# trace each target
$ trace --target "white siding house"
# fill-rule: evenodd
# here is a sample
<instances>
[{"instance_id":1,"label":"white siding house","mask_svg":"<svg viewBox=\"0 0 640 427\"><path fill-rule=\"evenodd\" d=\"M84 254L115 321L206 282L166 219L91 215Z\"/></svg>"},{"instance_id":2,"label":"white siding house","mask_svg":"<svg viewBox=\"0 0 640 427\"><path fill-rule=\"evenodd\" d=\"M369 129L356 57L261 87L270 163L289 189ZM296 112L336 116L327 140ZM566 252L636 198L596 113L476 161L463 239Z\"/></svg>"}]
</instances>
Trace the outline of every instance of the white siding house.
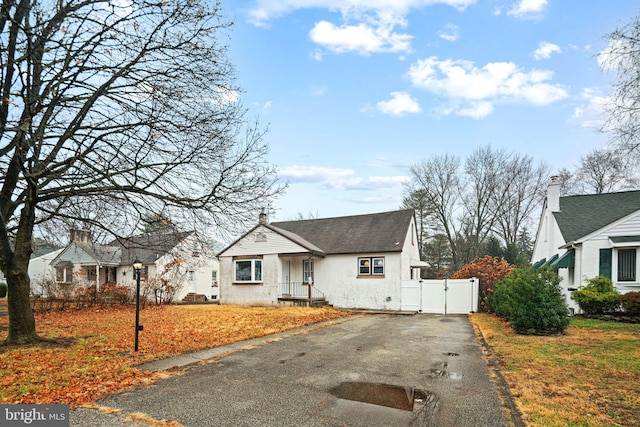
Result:
<instances>
[{"instance_id":1,"label":"white siding house","mask_svg":"<svg viewBox=\"0 0 640 427\"><path fill-rule=\"evenodd\" d=\"M568 306L577 312L578 306L570 297L572 291L585 284L587 280L602 275L611 278L616 288L622 293L633 291L640 291L640 280L637 269L640 253L640 191L630 191L624 192L560 197L560 183L557 177L552 177L536 237L532 259L535 268L547 264L558 270L558 274L563 278L561 283Z\"/></svg>"},{"instance_id":2,"label":"white siding house","mask_svg":"<svg viewBox=\"0 0 640 427\"><path fill-rule=\"evenodd\" d=\"M99 288L106 284L135 287L136 279L132 265L135 259L139 259L143 265L141 272L142 286L163 280L177 289L173 302L181 300L190 293L211 299L219 299L218 274L218 262L212 250L202 243L194 232L170 232L146 234L125 239L119 239L105 245L92 242L89 232L85 230L73 230L70 243L51 260L52 275L51 279L59 283L67 283L85 287L95 285ZM156 297L149 295L152 300Z\"/></svg>"},{"instance_id":3,"label":"white siding house","mask_svg":"<svg viewBox=\"0 0 640 427\"><path fill-rule=\"evenodd\" d=\"M235 242L218 254L220 265L221 303L273 305L285 300L308 297L310 288L315 298L324 298L335 307L392 310L401 310L401 281L418 277L419 268L425 266L419 259L415 219L413 209L366 215L282 222L267 224L265 215L261 214L259 224Z\"/></svg>"}]
</instances>

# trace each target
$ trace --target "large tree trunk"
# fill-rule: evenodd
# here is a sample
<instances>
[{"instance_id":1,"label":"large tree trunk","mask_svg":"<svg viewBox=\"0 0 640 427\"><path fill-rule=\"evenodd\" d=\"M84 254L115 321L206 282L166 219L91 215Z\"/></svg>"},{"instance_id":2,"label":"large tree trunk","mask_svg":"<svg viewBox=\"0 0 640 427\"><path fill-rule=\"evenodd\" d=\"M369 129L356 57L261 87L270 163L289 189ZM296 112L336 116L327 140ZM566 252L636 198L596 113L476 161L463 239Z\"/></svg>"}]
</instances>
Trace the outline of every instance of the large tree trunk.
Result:
<instances>
[{"instance_id":1,"label":"large tree trunk","mask_svg":"<svg viewBox=\"0 0 640 427\"><path fill-rule=\"evenodd\" d=\"M30 304L29 296L30 294L30 280L25 267L21 268L17 267L12 270L7 278L8 294L9 330L5 343L10 344L21 344L34 342L40 339L36 334L35 319Z\"/></svg>"},{"instance_id":2,"label":"large tree trunk","mask_svg":"<svg viewBox=\"0 0 640 427\"><path fill-rule=\"evenodd\" d=\"M16 236L14 249L6 276L8 293L9 332L5 344L20 344L29 343L42 339L36 335L35 319L30 304L30 278L28 274L29 261L32 251L32 234L35 221L35 203L37 191L37 184L30 180L28 188L29 196L21 212L19 230Z\"/></svg>"}]
</instances>

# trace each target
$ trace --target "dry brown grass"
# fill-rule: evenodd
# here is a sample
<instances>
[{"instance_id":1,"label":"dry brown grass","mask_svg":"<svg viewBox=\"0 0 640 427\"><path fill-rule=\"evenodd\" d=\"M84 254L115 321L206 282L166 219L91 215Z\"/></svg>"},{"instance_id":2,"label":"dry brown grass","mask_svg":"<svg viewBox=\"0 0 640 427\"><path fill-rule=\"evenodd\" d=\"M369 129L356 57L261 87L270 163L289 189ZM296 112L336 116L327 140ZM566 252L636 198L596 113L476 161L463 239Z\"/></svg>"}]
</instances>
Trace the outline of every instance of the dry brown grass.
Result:
<instances>
[{"instance_id":1,"label":"dry brown grass","mask_svg":"<svg viewBox=\"0 0 640 427\"><path fill-rule=\"evenodd\" d=\"M219 346L288 330L310 324L350 316L347 312L329 308L283 307L245 307L226 305L196 305L192 306L151 306L141 311L140 318L145 330L140 333L139 352L133 352L135 325L135 309L128 307L102 310L88 309L36 315L37 331L40 336L59 340L59 345L49 343L37 346L0 346L0 403L52 403L69 404L73 407L96 400L114 392L151 383L167 377L167 373L144 372L135 368L138 364L176 355ZM0 317L0 341L6 337L8 317Z\"/></svg>"},{"instance_id":2,"label":"dry brown grass","mask_svg":"<svg viewBox=\"0 0 640 427\"><path fill-rule=\"evenodd\" d=\"M508 324L497 317L485 314L474 314L470 318L476 329L481 331L499 363L501 371L508 384L526 423L533 426L631 426L640 425L640 325L623 324L579 319L573 320L565 335L553 337L516 335Z\"/></svg>"}]
</instances>

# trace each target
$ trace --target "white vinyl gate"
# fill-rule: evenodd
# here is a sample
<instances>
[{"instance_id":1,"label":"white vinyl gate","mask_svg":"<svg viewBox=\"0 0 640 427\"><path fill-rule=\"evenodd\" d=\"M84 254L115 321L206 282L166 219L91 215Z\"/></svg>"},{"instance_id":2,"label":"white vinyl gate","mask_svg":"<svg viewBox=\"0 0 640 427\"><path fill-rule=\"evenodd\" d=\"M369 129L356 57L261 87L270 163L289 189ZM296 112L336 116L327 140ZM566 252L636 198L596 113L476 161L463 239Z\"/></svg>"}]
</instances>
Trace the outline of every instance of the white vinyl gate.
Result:
<instances>
[{"instance_id":1,"label":"white vinyl gate","mask_svg":"<svg viewBox=\"0 0 640 427\"><path fill-rule=\"evenodd\" d=\"M476 278L468 279L419 280L402 281L401 293L401 311L414 311L422 313L445 314L466 314L477 311L478 305L478 296L479 280Z\"/></svg>"}]
</instances>

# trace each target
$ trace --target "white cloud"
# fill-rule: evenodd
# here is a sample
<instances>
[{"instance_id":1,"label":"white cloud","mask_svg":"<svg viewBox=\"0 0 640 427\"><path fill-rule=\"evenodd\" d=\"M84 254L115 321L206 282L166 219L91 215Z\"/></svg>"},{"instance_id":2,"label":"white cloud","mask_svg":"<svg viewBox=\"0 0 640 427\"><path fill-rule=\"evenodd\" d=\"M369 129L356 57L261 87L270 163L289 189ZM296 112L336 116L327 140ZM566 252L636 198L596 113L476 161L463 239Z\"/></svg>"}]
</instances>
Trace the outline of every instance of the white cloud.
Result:
<instances>
[{"instance_id":1,"label":"white cloud","mask_svg":"<svg viewBox=\"0 0 640 427\"><path fill-rule=\"evenodd\" d=\"M224 105L232 104L236 103L239 99L239 95L238 91L221 86L217 86L217 103Z\"/></svg>"},{"instance_id":2,"label":"white cloud","mask_svg":"<svg viewBox=\"0 0 640 427\"><path fill-rule=\"evenodd\" d=\"M347 176L353 175L355 173L352 169L331 168L312 166L302 166L296 165L279 169L278 173L279 177L292 182L303 183L312 183L325 182L334 179L341 179Z\"/></svg>"},{"instance_id":3,"label":"white cloud","mask_svg":"<svg viewBox=\"0 0 640 427\"><path fill-rule=\"evenodd\" d=\"M442 30L438 33L439 37L447 41L454 42L452 41L457 41L459 38L459 26L452 24L447 24L444 30Z\"/></svg>"},{"instance_id":4,"label":"white cloud","mask_svg":"<svg viewBox=\"0 0 640 427\"><path fill-rule=\"evenodd\" d=\"M492 113L495 103L520 101L536 105L547 105L568 97L568 93L562 86L545 83L553 77L553 72L541 70L524 71L512 63L503 62L489 63L479 68L473 62L462 60L441 60L436 57L420 60L411 66L407 74L414 85L441 96L451 104L448 112L480 118Z\"/></svg>"},{"instance_id":5,"label":"white cloud","mask_svg":"<svg viewBox=\"0 0 640 427\"><path fill-rule=\"evenodd\" d=\"M410 97L409 93L403 92L391 92L392 99L385 101L380 101L376 104L376 108L383 113L396 116L399 116L405 113L417 113L421 111L421 109L417 101Z\"/></svg>"},{"instance_id":6,"label":"white cloud","mask_svg":"<svg viewBox=\"0 0 640 427\"><path fill-rule=\"evenodd\" d=\"M388 27L383 26L373 27L363 23L356 25L343 25L339 27L327 21L319 21L310 32L310 37L312 41L336 53L356 52L365 55L372 53L387 52L395 52L410 51L410 42L412 36L405 34L400 34L391 32Z\"/></svg>"},{"instance_id":7,"label":"white cloud","mask_svg":"<svg viewBox=\"0 0 640 427\"><path fill-rule=\"evenodd\" d=\"M355 176L355 171L350 169L334 168L328 167L296 165L282 168L278 171L278 175L290 183L310 183L321 184L325 189L345 191L358 191L392 189L399 189L410 179L406 176L379 176L361 177Z\"/></svg>"},{"instance_id":8,"label":"white cloud","mask_svg":"<svg viewBox=\"0 0 640 427\"><path fill-rule=\"evenodd\" d=\"M406 182L410 181L410 178L406 176L375 176L371 177L359 177L334 179L326 183L326 188L333 190L350 190L354 191L373 190L379 191L385 189L401 188Z\"/></svg>"},{"instance_id":9,"label":"white cloud","mask_svg":"<svg viewBox=\"0 0 640 427\"><path fill-rule=\"evenodd\" d=\"M466 9L469 5L474 4L478 0L256 0L252 6L246 9L247 16L250 22L257 26L267 26L269 22L277 18L294 12L301 9L320 8L341 12L344 18L361 16L366 13L385 14L404 16L411 10L436 5L447 5L460 10Z\"/></svg>"},{"instance_id":10,"label":"white cloud","mask_svg":"<svg viewBox=\"0 0 640 427\"><path fill-rule=\"evenodd\" d=\"M626 40L618 39L610 41L606 47L598 53L597 57L599 65L604 72L617 72L622 73L635 71L636 67L632 59L635 55L629 53L634 49Z\"/></svg>"},{"instance_id":11,"label":"white cloud","mask_svg":"<svg viewBox=\"0 0 640 427\"><path fill-rule=\"evenodd\" d=\"M581 104L574 109L574 112L570 120L571 123L584 128L591 128L600 129L604 125L606 118L606 106L611 100L610 98L601 94L599 90L591 88L585 88L581 95Z\"/></svg>"},{"instance_id":12,"label":"white cloud","mask_svg":"<svg viewBox=\"0 0 640 427\"><path fill-rule=\"evenodd\" d=\"M508 15L523 19L530 18L535 18L540 16L544 9L547 4L547 0L522 0L518 3L513 5L511 9L507 13Z\"/></svg>"},{"instance_id":13,"label":"white cloud","mask_svg":"<svg viewBox=\"0 0 640 427\"><path fill-rule=\"evenodd\" d=\"M316 22L309 34L312 41L334 53L346 53L353 52L363 55L384 52L411 52L411 41L414 36L396 31L397 26L403 28L407 26L406 17L411 10L441 4L463 10L478 0L311 0L256 0L253 6L247 10L248 20L255 25L266 27L273 20L301 9L320 8L335 12L340 12L342 23L336 23L325 20ZM315 51L312 55L317 60L322 60L322 52ZM443 37L457 37L455 33L447 32Z\"/></svg>"},{"instance_id":14,"label":"white cloud","mask_svg":"<svg viewBox=\"0 0 640 427\"><path fill-rule=\"evenodd\" d=\"M553 53L562 53L561 49L558 45L545 41L540 43L538 48L534 52L534 59L537 60L545 59L549 59Z\"/></svg>"},{"instance_id":15,"label":"white cloud","mask_svg":"<svg viewBox=\"0 0 640 427\"><path fill-rule=\"evenodd\" d=\"M494 110L494 105L490 102L483 101L479 102L473 102L469 103L467 107L464 107L457 110L456 114L462 116L466 116L477 120L489 116Z\"/></svg>"}]
</instances>

